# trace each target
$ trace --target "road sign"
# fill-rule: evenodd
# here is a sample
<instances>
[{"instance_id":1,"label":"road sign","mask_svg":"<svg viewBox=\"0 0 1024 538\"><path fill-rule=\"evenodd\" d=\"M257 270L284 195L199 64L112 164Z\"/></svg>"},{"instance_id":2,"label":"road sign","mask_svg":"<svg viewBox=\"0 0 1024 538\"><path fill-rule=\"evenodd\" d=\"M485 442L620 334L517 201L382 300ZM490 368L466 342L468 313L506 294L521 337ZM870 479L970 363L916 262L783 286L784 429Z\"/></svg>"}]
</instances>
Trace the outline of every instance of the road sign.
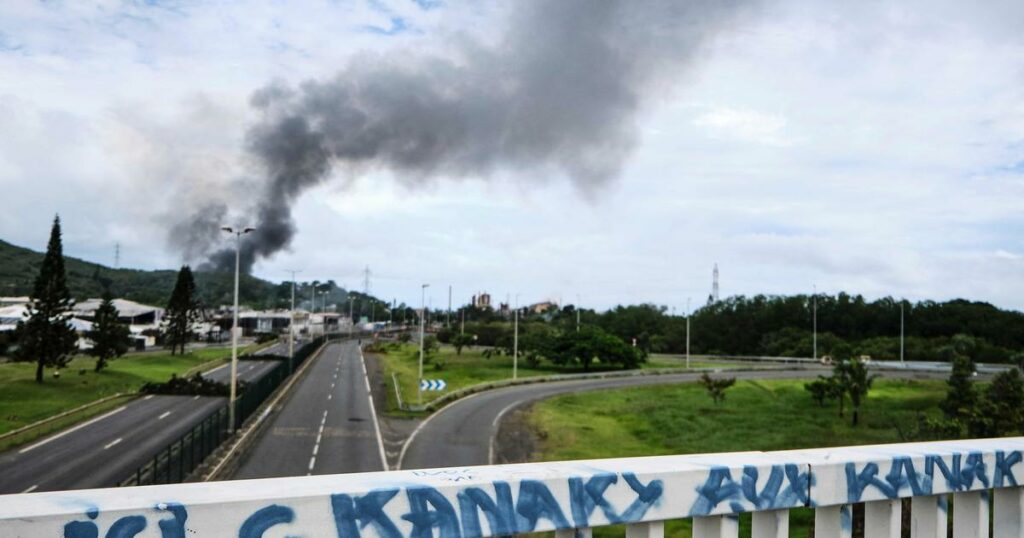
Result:
<instances>
[{"instance_id":1,"label":"road sign","mask_svg":"<svg viewBox=\"0 0 1024 538\"><path fill-rule=\"evenodd\" d=\"M424 391L442 391L446 389L446 382L443 380L434 380L423 379L421 382L420 389Z\"/></svg>"}]
</instances>

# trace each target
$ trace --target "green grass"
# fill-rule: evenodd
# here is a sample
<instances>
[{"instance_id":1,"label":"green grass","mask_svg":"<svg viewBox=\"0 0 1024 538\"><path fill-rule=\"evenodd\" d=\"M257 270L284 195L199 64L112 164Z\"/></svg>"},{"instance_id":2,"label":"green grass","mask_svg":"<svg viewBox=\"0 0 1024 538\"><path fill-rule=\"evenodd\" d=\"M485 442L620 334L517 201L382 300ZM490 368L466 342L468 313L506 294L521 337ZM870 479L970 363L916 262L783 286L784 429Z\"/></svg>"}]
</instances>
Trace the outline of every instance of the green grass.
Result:
<instances>
[{"instance_id":1,"label":"green grass","mask_svg":"<svg viewBox=\"0 0 1024 538\"><path fill-rule=\"evenodd\" d=\"M130 355L111 361L106 369L99 373L94 372L95 359L88 357L76 358L60 371L60 378L53 378L53 369L46 369L43 384L35 383L35 363L0 363L0 434L4 433L116 393L135 392L145 383L166 381L173 374L181 375L201 365L213 365L230 357L230 348L197 349L185 355L171 355L167 353L142 353ZM87 413L76 413L74 422L85 419L102 410L102 406Z\"/></svg>"},{"instance_id":2,"label":"green grass","mask_svg":"<svg viewBox=\"0 0 1024 538\"><path fill-rule=\"evenodd\" d=\"M505 355L484 356L482 348L464 348L460 356L452 346L442 346L430 361L424 365L424 379L443 379L448 384L445 391L425 391L422 396L424 404L454 390L482 383L512 378L513 359ZM379 355L383 360L385 375L389 386L387 413L400 414L394 390L392 374L397 374L403 402L407 405L416 405L418 396L417 384L418 376L418 347L414 344L404 344L397 349ZM518 377L531 377L563 374L584 373L582 368L561 368L545 363L531 368L521 356L518 366ZM677 360L652 356L652 361L644 368L665 368L686 366ZM622 370L621 368L603 369L598 365L589 372ZM694 360L692 367L707 367L712 363L698 363ZM445 366L438 369L439 362Z\"/></svg>"},{"instance_id":3,"label":"green grass","mask_svg":"<svg viewBox=\"0 0 1024 538\"><path fill-rule=\"evenodd\" d=\"M937 404L945 395L945 384L940 381L908 381L879 379L862 408L861 425L856 428L850 426L848 408L846 419L838 419L834 405L818 408L803 388L804 381L786 380L740 381L728 391L725 403L719 406L713 404L703 388L695 384L668 385L566 395L541 402L533 408L530 420L542 440L534 461L545 461L761 450L774 450L900 442L899 427L916 423L917 413L938 416ZM813 515L809 509L791 511L791 536L805 536ZM674 537L689 536L690 528L688 520L670 522L666 527L666 534ZM594 534L603 538L622 535L622 528L608 528ZM740 519L744 529L749 529L749 515Z\"/></svg>"}]
</instances>

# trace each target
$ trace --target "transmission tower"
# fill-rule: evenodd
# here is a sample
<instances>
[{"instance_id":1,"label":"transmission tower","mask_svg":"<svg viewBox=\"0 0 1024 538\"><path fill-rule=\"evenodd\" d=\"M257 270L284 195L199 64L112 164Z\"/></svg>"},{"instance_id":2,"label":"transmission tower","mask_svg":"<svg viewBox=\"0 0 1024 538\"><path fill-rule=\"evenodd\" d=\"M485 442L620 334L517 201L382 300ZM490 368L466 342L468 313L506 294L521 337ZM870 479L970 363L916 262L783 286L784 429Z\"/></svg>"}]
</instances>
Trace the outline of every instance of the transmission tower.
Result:
<instances>
[{"instance_id":1,"label":"transmission tower","mask_svg":"<svg viewBox=\"0 0 1024 538\"><path fill-rule=\"evenodd\" d=\"M365 269L364 268L363 291L364 295L369 296L371 287L371 273L370 269L367 265Z\"/></svg>"},{"instance_id":2,"label":"transmission tower","mask_svg":"<svg viewBox=\"0 0 1024 538\"><path fill-rule=\"evenodd\" d=\"M719 272L718 267L716 262L713 269L713 276L712 289L708 299L708 305L716 303L719 299Z\"/></svg>"},{"instance_id":3,"label":"transmission tower","mask_svg":"<svg viewBox=\"0 0 1024 538\"><path fill-rule=\"evenodd\" d=\"M120 244L119 242L115 244L115 247L114 269L119 269L120 263Z\"/></svg>"}]
</instances>

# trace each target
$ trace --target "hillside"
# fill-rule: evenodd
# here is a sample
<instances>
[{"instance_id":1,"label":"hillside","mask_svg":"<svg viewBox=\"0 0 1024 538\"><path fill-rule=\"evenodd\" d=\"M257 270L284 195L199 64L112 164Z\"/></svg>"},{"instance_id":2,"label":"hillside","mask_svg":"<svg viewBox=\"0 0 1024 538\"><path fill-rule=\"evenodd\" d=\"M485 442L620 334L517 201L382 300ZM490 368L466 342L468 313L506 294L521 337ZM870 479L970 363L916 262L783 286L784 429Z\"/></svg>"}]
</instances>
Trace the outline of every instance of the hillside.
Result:
<instances>
[{"instance_id":1,"label":"hillside","mask_svg":"<svg viewBox=\"0 0 1024 538\"><path fill-rule=\"evenodd\" d=\"M107 285L115 296L147 304L163 306L169 297L176 277L177 270L163 270L149 271L129 269L114 269L75 258L65 257L69 288L76 299L100 296ZM43 257L41 253L0 240L0 296L20 296L29 294ZM268 307L285 298L290 289L287 285L280 285L244 274L240 283L240 302L255 307ZM233 274L196 272L195 276L199 297L206 305L215 306L231 303L233 290Z\"/></svg>"}]
</instances>

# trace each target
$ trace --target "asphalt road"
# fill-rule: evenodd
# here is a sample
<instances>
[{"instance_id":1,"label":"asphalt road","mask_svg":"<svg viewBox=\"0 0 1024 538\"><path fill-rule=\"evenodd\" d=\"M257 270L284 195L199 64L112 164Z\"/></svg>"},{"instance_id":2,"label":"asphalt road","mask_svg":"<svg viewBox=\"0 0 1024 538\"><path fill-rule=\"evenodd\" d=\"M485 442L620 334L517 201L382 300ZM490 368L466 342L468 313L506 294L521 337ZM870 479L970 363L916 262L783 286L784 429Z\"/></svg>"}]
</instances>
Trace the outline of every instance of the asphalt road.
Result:
<instances>
[{"instance_id":1,"label":"asphalt road","mask_svg":"<svg viewBox=\"0 0 1024 538\"><path fill-rule=\"evenodd\" d=\"M697 381L699 373L664 375L558 382L516 386L487 391L459 400L436 413L423 422L406 443L398 464L400 469L414 469L485 465L491 462L495 436L502 417L509 411L519 406L561 394L606 389L667 384ZM802 370L773 370L729 372L728 376L740 379L778 379L811 378L831 370L823 368ZM946 374L933 373L881 372L886 377L915 378L944 378Z\"/></svg>"},{"instance_id":2,"label":"asphalt road","mask_svg":"<svg viewBox=\"0 0 1024 538\"><path fill-rule=\"evenodd\" d=\"M116 486L161 450L227 403L227 398L156 395L136 399L99 416L23 447L0 453L0 494L92 488ZM276 365L278 361L239 360L239 379L245 381L258 380ZM226 381L231 372L229 366L223 366L203 374L212 379Z\"/></svg>"},{"instance_id":3,"label":"asphalt road","mask_svg":"<svg viewBox=\"0 0 1024 538\"><path fill-rule=\"evenodd\" d=\"M292 389L290 393L248 450L233 478L242 479L331 474L385 470L379 432L370 399L369 385L361 352L355 342L337 342L327 346Z\"/></svg>"}]
</instances>

